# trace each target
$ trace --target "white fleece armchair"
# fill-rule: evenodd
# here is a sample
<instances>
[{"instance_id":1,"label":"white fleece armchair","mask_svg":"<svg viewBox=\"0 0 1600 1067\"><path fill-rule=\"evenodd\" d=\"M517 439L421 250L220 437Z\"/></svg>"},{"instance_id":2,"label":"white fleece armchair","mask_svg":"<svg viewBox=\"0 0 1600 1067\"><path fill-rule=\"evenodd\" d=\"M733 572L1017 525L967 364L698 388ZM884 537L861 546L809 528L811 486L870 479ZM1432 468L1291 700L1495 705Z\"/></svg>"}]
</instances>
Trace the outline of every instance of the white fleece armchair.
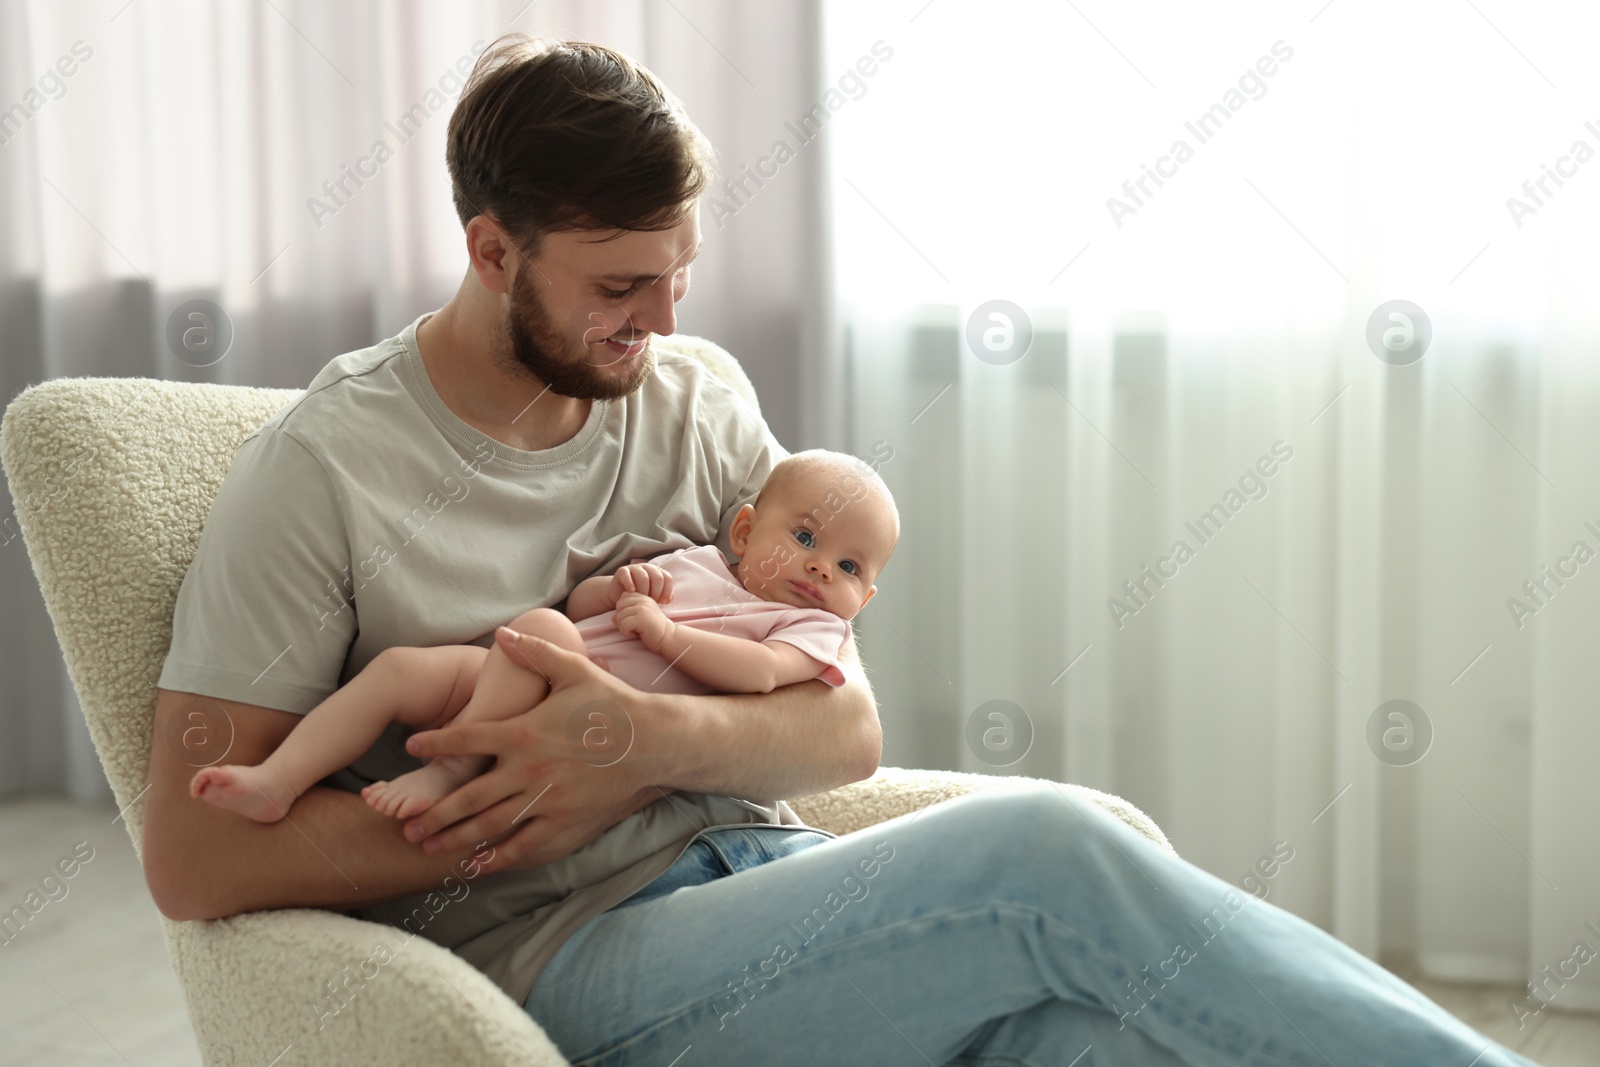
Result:
<instances>
[{"instance_id":1,"label":"white fleece armchair","mask_svg":"<svg viewBox=\"0 0 1600 1067\"><path fill-rule=\"evenodd\" d=\"M239 443L299 392L142 379L66 378L29 387L9 404L0 423L0 455L25 543L93 739L136 849L141 847L144 792L158 676L170 643L174 602L216 492ZM490 1067L569 1067L542 1029L480 972L444 949L399 931L318 909L257 912L219 921L163 922L165 939L206 1064L469 1064ZM841 835L960 794L1017 782L1012 778L883 767L869 780L791 802L804 821ZM699 358L754 402L753 388L735 360L715 344L687 336L662 340L662 345ZM380 943L396 954L373 981L346 983L345 1006L329 1018L328 983L356 973ZM1078 787L1064 787L1107 808L1161 845L1172 847L1147 815L1117 797Z\"/></svg>"}]
</instances>

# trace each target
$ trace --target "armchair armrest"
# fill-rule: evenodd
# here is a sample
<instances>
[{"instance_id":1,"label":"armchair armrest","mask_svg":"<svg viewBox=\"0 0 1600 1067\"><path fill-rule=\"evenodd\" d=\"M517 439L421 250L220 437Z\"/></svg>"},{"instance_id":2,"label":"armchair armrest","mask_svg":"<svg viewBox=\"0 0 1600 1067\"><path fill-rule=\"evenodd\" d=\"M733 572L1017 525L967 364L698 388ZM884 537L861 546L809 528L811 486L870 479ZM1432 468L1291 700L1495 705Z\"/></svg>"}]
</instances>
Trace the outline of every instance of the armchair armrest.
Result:
<instances>
[{"instance_id":1,"label":"armchair armrest","mask_svg":"<svg viewBox=\"0 0 1600 1067\"><path fill-rule=\"evenodd\" d=\"M1098 804L1174 855L1176 851L1154 820L1123 798L1087 787L1033 778L881 766L872 777L822 793L787 801L803 822L841 836L964 794L1025 784L1051 785L1065 795L1082 802Z\"/></svg>"},{"instance_id":2,"label":"armchair armrest","mask_svg":"<svg viewBox=\"0 0 1600 1067\"><path fill-rule=\"evenodd\" d=\"M443 948L403 930L316 909L288 909L247 914L219 920L163 924L168 950L179 976L196 1036L210 1063L271 1064L282 1058L284 1063L460 1063L486 1067L569 1067L569 1063L534 1021L481 972Z\"/></svg>"}]
</instances>

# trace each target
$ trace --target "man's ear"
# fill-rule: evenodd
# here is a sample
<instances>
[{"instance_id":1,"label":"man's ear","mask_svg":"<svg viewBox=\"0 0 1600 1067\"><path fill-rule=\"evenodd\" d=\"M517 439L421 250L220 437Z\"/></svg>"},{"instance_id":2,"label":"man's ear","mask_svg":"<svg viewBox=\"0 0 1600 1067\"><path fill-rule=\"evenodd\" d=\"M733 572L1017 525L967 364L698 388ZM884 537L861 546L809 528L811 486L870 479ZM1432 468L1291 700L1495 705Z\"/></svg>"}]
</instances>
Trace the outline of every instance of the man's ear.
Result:
<instances>
[{"instance_id":1,"label":"man's ear","mask_svg":"<svg viewBox=\"0 0 1600 1067\"><path fill-rule=\"evenodd\" d=\"M466 243L472 267L483 287L490 292L500 294L510 293L509 257L519 255L512 248L504 232L492 218L486 215L479 215L468 221L466 229ZM516 265L527 270L527 264L523 263Z\"/></svg>"},{"instance_id":2,"label":"man's ear","mask_svg":"<svg viewBox=\"0 0 1600 1067\"><path fill-rule=\"evenodd\" d=\"M731 527L729 536L730 548L735 556L741 559L745 556L756 510L752 504L746 503L738 512Z\"/></svg>"}]
</instances>

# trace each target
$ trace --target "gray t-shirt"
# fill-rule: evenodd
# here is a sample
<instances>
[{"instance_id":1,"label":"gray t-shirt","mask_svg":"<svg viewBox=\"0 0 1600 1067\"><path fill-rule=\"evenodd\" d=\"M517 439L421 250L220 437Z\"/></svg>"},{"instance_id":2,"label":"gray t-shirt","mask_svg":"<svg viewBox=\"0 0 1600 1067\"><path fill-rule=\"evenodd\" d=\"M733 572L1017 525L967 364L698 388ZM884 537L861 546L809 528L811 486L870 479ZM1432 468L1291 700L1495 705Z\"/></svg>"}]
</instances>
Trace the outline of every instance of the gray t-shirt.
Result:
<instances>
[{"instance_id":1,"label":"gray t-shirt","mask_svg":"<svg viewBox=\"0 0 1600 1067\"><path fill-rule=\"evenodd\" d=\"M158 686L304 715L390 646L492 645L494 628L533 607L560 605L579 580L664 551L714 543L728 555L731 520L786 452L751 405L697 361L657 337L657 368L636 393L618 400L593 402L588 419L572 440L548 450L524 451L492 439L455 415L436 392L418 351L415 333L425 314L393 338L331 360L298 398L242 441L214 503L176 602L172 643ZM717 825L804 826L783 801L768 805L708 794L674 793L660 799L562 860L533 869L458 879L434 891L351 912L436 941L481 968L520 1004L555 950L583 921L624 900L668 867L700 830ZM352 791L422 765L402 750L407 729L392 724L372 748L324 783Z\"/></svg>"}]
</instances>

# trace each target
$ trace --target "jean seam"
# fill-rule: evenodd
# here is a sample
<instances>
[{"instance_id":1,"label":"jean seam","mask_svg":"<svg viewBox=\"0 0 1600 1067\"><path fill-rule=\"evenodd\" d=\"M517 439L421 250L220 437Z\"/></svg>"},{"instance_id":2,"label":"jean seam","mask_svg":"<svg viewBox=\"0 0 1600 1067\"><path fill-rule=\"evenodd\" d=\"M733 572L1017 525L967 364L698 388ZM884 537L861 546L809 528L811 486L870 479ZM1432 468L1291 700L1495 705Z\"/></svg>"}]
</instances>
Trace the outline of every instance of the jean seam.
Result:
<instances>
[{"instance_id":1,"label":"jean seam","mask_svg":"<svg viewBox=\"0 0 1600 1067\"><path fill-rule=\"evenodd\" d=\"M1044 1067L1034 1061L1004 1053L991 1053L985 1052L969 1055L963 1052L947 1063L944 1067L964 1067L969 1064L975 1067L990 1067L990 1065L1004 1065L1004 1067Z\"/></svg>"},{"instance_id":2,"label":"jean seam","mask_svg":"<svg viewBox=\"0 0 1600 1067\"><path fill-rule=\"evenodd\" d=\"M984 904L940 911L902 920L891 925L877 927L854 937L846 944L828 946L825 951L809 954L788 967L791 975L801 965L819 963L846 949L871 943L907 927L992 912L1013 911L1040 918L1069 932L1082 941L1087 949L1103 961L1107 958L1082 931L1049 915L1037 907L1005 901L993 901ZM725 993L718 991L686 1004L620 1043L573 1062L575 1067L588 1067L643 1041L659 1030L706 1006ZM1185 1024L1220 1041L1234 1040L1170 1005L1168 1009ZM1281 1059L1255 1047L1251 1051L1263 1062L1275 1063L1285 1067L1304 1067L1304 1063ZM1127 974L1121 962L1111 957L1110 962Z\"/></svg>"},{"instance_id":3,"label":"jean seam","mask_svg":"<svg viewBox=\"0 0 1600 1067\"><path fill-rule=\"evenodd\" d=\"M1060 921L1037 907L1011 902L995 902L991 906L998 910L1016 910L1036 916L1048 923L1069 931L1083 942L1087 950L1093 953L1104 962L1107 958L1086 934L1069 924ZM1220 1041L1233 1040L1228 1036L1215 1030L1169 1003L1168 1008L1178 1019L1196 1030L1210 1035ZM1304 1067L1304 1064L1282 1059L1258 1047L1252 1047L1251 1052L1265 1061L1275 1062L1285 1067ZM1120 961L1113 957L1109 960L1126 974L1128 973ZM1135 976L1128 974L1130 980Z\"/></svg>"}]
</instances>

